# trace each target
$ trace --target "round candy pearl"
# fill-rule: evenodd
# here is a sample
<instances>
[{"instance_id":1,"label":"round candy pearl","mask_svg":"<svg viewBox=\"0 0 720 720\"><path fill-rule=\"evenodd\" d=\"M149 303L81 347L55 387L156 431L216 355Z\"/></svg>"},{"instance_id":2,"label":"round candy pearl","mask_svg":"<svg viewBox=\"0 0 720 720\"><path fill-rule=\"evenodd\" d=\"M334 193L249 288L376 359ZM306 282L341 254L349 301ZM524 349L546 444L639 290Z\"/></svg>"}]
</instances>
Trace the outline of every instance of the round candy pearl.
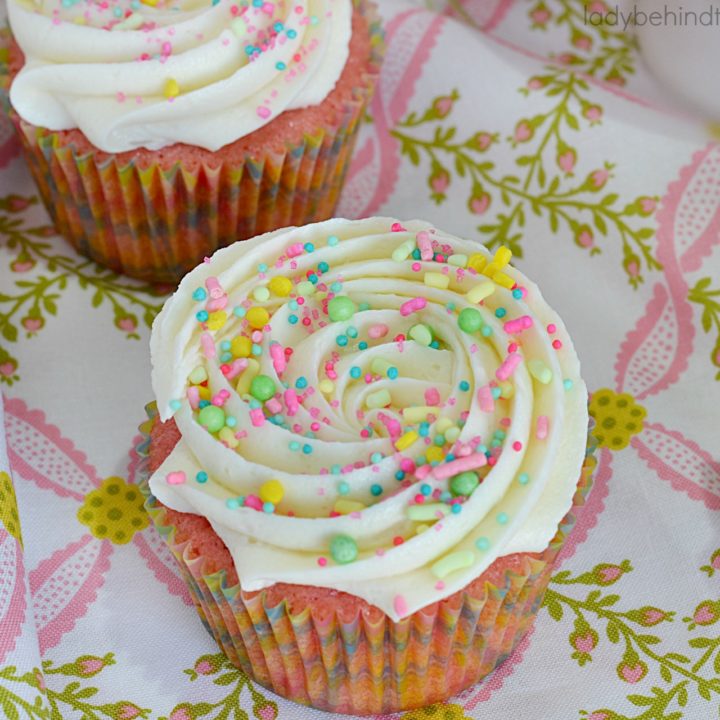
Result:
<instances>
[{"instance_id":1,"label":"round candy pearl","mask_svg":"<svg viewBox=\"0 0 720 720\"><path fill-rule=\"evenodd\" d=\"M255 329L262 329L268 322L270 317L268 311L262 307L252 307L247 311L246 318L250 326Z\"/></svg>"},{"instance_id":2,"label":"round candy pearl","mask_svg":"<svg viewBox=\"0 0 720 720\"><path fill-rule=\"evenodd\" d=\"M345 564L355 561L358 555L358 548L354 539L346 535L338 535L333 538L330 544L330 553L334 561L340 564Z\"/></svg>"},{"instance_id":3,"label":"round candy pearl","mask_svg":"<svg viewBox=\"0 0 720 720\"><path fill-rule=\"evenodd\" d=\"M466 471L453 477L450 483L450 487L451 491L454 496L469 496L476 489L479 484L478 475L471 471Z\"/></svg>"},{"instance_id":4,"label":"round candy pearl","mask_svg":"<svg viewBox=\"0 0 720 720\"><path fill-rule=\"evenodd\" d=\"M284 485L278 480L274 479L266 482L260 487L259 494L260 499L265 503L271 503L276 506L280 503L284 496Z\"/></svg>"},{"instance_id":5,"label":"round candy pearl","mask_svg":"<svg viewBox=\"0 0 720 720\"><path fill-rule=\"evenodd\" d=\"M479 311L473 308L465 308L460 313L458 317L458 324L461 330L467 333L474 333L482 327L482 318Z\"/></svg>"},{"instance_id":6,"label":"round candy pearl","mask_svg":"<svg viewBox=\"0 0 720 720\"><path fill-rule=\"evenodd\" d=\"M275 393L276 388L273 380L267 375L260 374L254 377L250 385L250 394L255 398L261 402L263 402L271 398Z\"/></svg>"},{"instance_id":7,"label":"round candy pearl","mask_svg":"<svg viewBox=\"0 0 720 720\"><path fill-rule=\"evenodd\" d=\"M353 316L356 310L356 306L351 299L345 296L337 296L328 302L328 314L331 321L335 322L347 320Z\"/></svg>"},{"instance_id":8,"label":"round candy pearl","mask_svg":"<svg viewBox=\"0 0 720 720\"><path fill-rule=\"evenodd\" d=\"M201 409L198 415L198 422L210 432L218 432L225 424L225 414L222 408L212 405L208 405Z\"/></svg>"}]
</instances>

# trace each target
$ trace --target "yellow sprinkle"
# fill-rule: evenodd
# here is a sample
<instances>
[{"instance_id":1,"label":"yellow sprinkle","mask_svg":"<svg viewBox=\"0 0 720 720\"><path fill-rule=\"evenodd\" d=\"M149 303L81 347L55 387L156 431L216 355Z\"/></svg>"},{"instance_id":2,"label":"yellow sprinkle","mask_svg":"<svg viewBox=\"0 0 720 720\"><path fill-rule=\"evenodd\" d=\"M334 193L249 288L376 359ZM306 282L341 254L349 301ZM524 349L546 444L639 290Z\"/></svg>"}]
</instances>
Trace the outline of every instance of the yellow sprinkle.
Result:
<instances>
[{"instance_id":1,"label":"yellow sprinkle","mask_svg":"<svg viewBox=\"0 0 720 720\"><path fill-rule=\"evenodd\" d=\"M466 295L468 302L475 304L477 304L495 292L495 284L489 280L479 283L469 290Z\"/></svg>"},{"instance_id":2,"label":"yellow sprinkle","mask_svg":"<svg viewBox=\"0 0 720 720\"><path fill-rule=\"evenodd\" d=\"M231 342L231 351L235 358L239 358L250 357L252 350L252 342L250 338L242 335L237 335Z\"/></svg>"},{"instance_id":3,"label":"yellow sprinkle","mask_svg":"<svg viewBox=\"0 0 720 720\"><path fill-rule=\"evenodd\" d=\"M262 307L251 307L246 314L246 318L250 326L255 329L262 329L268 322L270 317L268 311Z\"/></svg>"},{"instance_id":4,"label":"yellow sprinkle","mask_svg":"<svg viewBox=\"0 0 720 720\"><path fill-rule=\"evenodd\" d=\"M86 19L82 16L76 16L73 20L74 23L80 25L85 25L86 23Z\"/></svg>"},{"instance_id":5,"label":"yellow sprinkle","mask_svg":"<svg viewBox=\"0 0 720 720\"><path fill-rule=\"evenodd\" d=\"M393 367L391 363L383 358L377 357L372 360L370 368L373 373L379 375L386 376L389 369Z\"/></svg>"},{"instance_id":6,"label":"yellow sprinkle","mask_svg":"<svg viewBox=\"0 0 720 720\"><path fill-rule=\"evenodd\" d=\"M415 244L414 240L407 240L400 245L393 251L392 255L392 259L397 262L401 262L407 259L407 258L414 249L415 248Z\"/></svg>"},{"instance_id":7,"label":"yellow sprinkle","mask_svg":"<svg viewBox=\"0 0 720 720\"><path fill-rule=\"evenodd\" d=\"M207 321L207 326L210 331L214 331L218 330L224 326L227 321L228 315L224 310L219 310L214 312L210 313Z\"/></svg>"},{"instance_id":8,"label":"yellow sprinkle","mask_svg":"<svg viewBox=\"0 0 720 720\"><path fill-rule=\"evenodd\" d=\"M385 407L391 404L392 400L389 391L383 389L367 395L365 400L365 404L368 409L376 409Z\"/></svg>"},{"instance_id":9,"label":"yellow sprinkle","mask_svg":"<svg viewBox=\"0 0 720 720\"><path fill-rule=\"evenodd\" d=\"M412 407L407 407L402 410L403 419L409 424L413 424L424 421L429 415L437 411L437 408L426 406L410 406Z\"/></svg>"},{"instance_id":10,"label":"yellow sprinkle","mask_svg":"<svg viewBox=\"0 0 720 720\"><path fill-rule=\"evenodd\" d=\"M363 503L346 499L338 499L333 506L334 511L344 515L354 512L359 512L365 509L366 506Z\"/></svg>"},{"instance_id":11,"label":"yellow sprinkle","mask_svg":"<svg viewBox=\"0 0 720 720\"><path fill-rule=\"evenodd\" d=\"M443 434L450 428L454 425L454 422L450 419L446 417L442 417L437 420L435 427L438 433Z\"/></svg>"},{"instance_id":12,"label":"yellow sprinkle","mask_svg":"<svg viewBox=\"0 0 720 720\"><path fill-rule=\"evenodd\" d=\"M445 437L448 442L453 443L457 440L461 432L460 428L456 426L453 426L444 433Z\"/></svg>"},{"instance_id":13,"label":"yellow sprinkle","mask_svg":"<svg viewBox=\"0 0 720 720\"><path fill-rule=\"evenodd\" d=\"M428 286L440 289L444 289L448 288L450 280L449 276L438 272L426 272L424 275L424 283Z\"/></svg>"},{"instance_id":14,"label":"yellow sprinkle","mask_svg":"<svg viewBox=\"0 0 720 720\"><path fill-rule=\"evenodd\" d=\"M528 368L532 376L542 384L549 384L553 377L553 373L545 364L542 360L536 359L531 359L528 363Z\"/></svg>"},{"instance_id":15,"label":"yellow sprinkle","mask_svg":"<svg viewBox=\"0 0 720 720\"><path fill-rule=\"evenodd\" d=\"M278 505L282 500L284 496L284 486L279 480L275 479L266 482L259 488L259 497L264 502L269 502Z\"/></svg>"},{"instance_id":16,"label":"yellow sprinkle","mask_svg":"<svg viewBox=\"0 0 720 720\"><path fill-rule=\"evenodd\" d=\"M205 367L201 366L196 366L191 372L188 377L189 381L193 384L200 384L204 382L208 379L207 373Z\"/></svg>"},{"instance_id":17,"label":"yellow sprinkle","mask_svg":"<svg viewBox=\"0 0 720 720\"><path fill-rule=\"evenodd\" d=\"M497 265L501 268L507 265L510 261L512 257L512 253L510 249L506 246L501 246L495 253L493 260Z\"/></svg>"},{"instance_id":18,"label":"yellow sprinkle","mask_svg":"<svg viewBox=\"0 0 720 720\"><path fill-rule=\"evenodd\" d=\"M314 294L316 289L314 284L308 281L301 281L297 286L297 291L300 296L308 296Z\"/></svg>"},{"instance_id":19,"label":"yellow sprinkle","mask_svg":"<svg viewBox=\"0 0 720 720\"><path fill-rule=\"evenodd\" d=\"M180 90L178 82L174 78L170 78L166 81L163 93L166 98L170 99L176 97L180 94Z\"/></svg>"},{"instance_id":20,"label":"yellow sprinkle","mask_svg":"<svg viewBox=\"0 0 720 720\"><path fill-rule=\"evenodd\" d=\"M493 278L495 274L499 272L501 268L501 266L493 260L485 266L483 270L482 269L482 274L488 277Z\"/></svg>"},{"instance_id":21,"label":"yellow sprinkle","mask_svg":"<svg viewBox=\"0 0 720 720\"><path fill-rule=\"evenodd\" d=\"M426 503L424 504L411 505L407 507L406 512L407 517L411 520L420 521L433 521L438 520L440 516L444 516L448 514L449 510L449 506L443 503Z\"/></svg>"},{"instance_id":22,"label":"yellow sprinkle","mask_svg":"<svg viewBox=\"0 0 720 720\"><path fill-rule=\"evenodd\" d=\"M467 267L468 259L467 255L461 254L451 254L447 260L448 264L458 267L464 268Z\"/></svg>"},{"instance_id":23,"label":"yellow sprinkle","mask_svg":"<svg viewBox=\"0 0 720 720\"><path fill-rule=\"evenodd\" d=\"M253 358L248 358L248 364L245 370L240 375L236 384L236 389L239 395L243 395L248 394L251 383L253 379L260 371L260 365L258 361Z\"/></svg>"},{"instance_id":24,"label":"yellow sprinkle","mask_svg":"<svg viewBox=\"0 0 720 720\"><path fill-rule=\"evenodd\" d=\"M320 391L324 394L330 394L334 391L335 387L334 382L328 379L324 379L319 383L319 387Z\"/></svg>"},{"instance_id":25,"label":"yellow sprinkle","mask_svg":"<svg viewBox=\"0 0 720 720\"><path fill-rule=\"evenodd\" d=\"M479 253L475 254L471 255L468 261L468 267L474 270L478 273L480 273L488 262L485 256Z\"/></svg>"},{"instance_id":26,"label":"yellow sprinkle","mask_svg":"<svg viewBox=\"0 0 720 720\"><path fill-rule=\"evenodd\" d=\"M501 391L501 397L505 399L509 399L513 397L514 393L514 386L511 382L507 381L503 381L498 384Z\"/></svg>"},{"instance_id":27,"label":"yellow sprinkle","mask_svg":"<svg viewBox=\"0 0 720 720\"><path fill-rule=\"evenodd\" d=\"M497 272L493 275L493 279L495 283L507 289L510 289L514 286L515 282L511 277L506 274L502 272Z\"/></svg>"},{"instance_id":28,"label":"yellow sprinkle","mask_svg":"<svg viewBox=\"0 0 720 720\"><path fill-rule=\"evenodd\" d=\"M445 455L444 451L440 447L432 445L428 448L426 452L426 457L429 463L436 462L440 462L444 459Z\"/></svg>"},{"instance_id":29,"label":"yellow sprinkle","mask_svg":"<svg viewBox=\"0 0 720 720\"><path fill-rule=\"evenodd\" d=\"M281 297L287 297L291 292L293 287L292 282L289 278L282 276L276 276L271 279L268 284L269 290L274 294Z\"/></svg>"},{"instance_id":30,"label":"yellow sprinkle","mask_svg":"<svg viewBox=\"0 0 720 720\"><path fill-rule=\"evenodd\" d=\"M158 4L158 0L141 0L142 3L149 6L153 7L157 5Z\"/></svg>"},{"instance_id":31,"label":"yellow sprinkle","mask_svg":"<svg viewBox=\"0 0 720 720\"><path fill-rule=\"evenodd\" d=\"M253 289L253 297L256 301L261 302L267 301L270 297L270 292L268 288L264 286L259 286Z\"/></svg>"},{"instance_id":32,"label":"yellow sprinkle","mask_svg":"<svg viewBox=\"0 0 720 720\"><path fill-rule=\"evenodd\" d=\"M419 434L415 431L412 430L405 433L395 441L395 446L400 453L409 447L419 438Z\"/></svg>"},{"instance_id":33,"label":"yellow sprinkle","mask_svg":"<svg viewBox=\"0 0 720 720\"><path fill-rule=\"evenodd\" d=\"M133 12L124 20L116 24L112 28L113 31L122 30L133 30L139 28L144 22L144 17L139 13Z\"/></svg>"},{"instance_id":34,"label":"yellow sprinkle","mask_svg":"<svg viewBox=\"0 0 720 720\"><path fill-rule=\"evenodd\" d=\"M219 431L218 435L219 439L225 443L231 448L235 448L239 445L239 441L235 436L234 432L230 427L225 426Z\"/></svg>"},{"instance_id":35,"label":"yellow sprinkle","mask_svg":"<svg viewBox=\"0 0 720 720\"><path fill-rule=\"evenodd\" d=\"M200 400L211 400L211 392L209 388L205 386L197 386L198 392L198 396Z\"/></svg>"},{"instance_id":36,"label":"yellow sprinkle","mask_svg":"<svg viewBox=\"0 0 720 720\"><path fill-rule=\"evenodd\" d=\"M431 526L423 523L424 524L417 525L415 531L417 536L425 532L430 529Z\"/></svg>"},{"instance_id":37,"label":"yellow sprinkle","mask_svg":"<svg viewBox=\"0 0 720 720\"><path fill-rule=\"evenodd\" d=\"M461 550L450 554L435 563L431 566L431 570L436 577L443 578L455 571L469 567L474 563L475 559L474 553L469 550Z\"/></svg>"}]
</instances>

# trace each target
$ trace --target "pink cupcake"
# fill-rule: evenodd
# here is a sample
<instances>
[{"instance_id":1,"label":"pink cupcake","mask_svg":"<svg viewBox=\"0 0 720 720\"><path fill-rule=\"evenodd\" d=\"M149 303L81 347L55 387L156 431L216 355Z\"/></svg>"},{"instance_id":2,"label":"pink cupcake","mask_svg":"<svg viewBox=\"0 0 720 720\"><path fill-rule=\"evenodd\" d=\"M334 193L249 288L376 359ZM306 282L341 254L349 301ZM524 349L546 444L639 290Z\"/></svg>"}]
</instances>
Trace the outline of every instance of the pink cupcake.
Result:
<instances>
[{"instance_id":1,"label":"pink cupcake","mask_svg":"<svg viewBox=\"0 0 720 720\"><path fill-rule=\"evenodd\" d=\"M219 247L292 223L306 223L332 216L352 152L359 123L373 91L382 57L382 33L372 0L275 1L219 0L200 10L180 0L144 3L128 0L102 4L84 0L30 7L18 0L9 0L8 9L13 36L4 40L10 50L8 72L0 74L6 97L4 104L17 131L42 199L59 232L80 252L120 272L150 281L173 282Z\"/></svg>"},{"instance_id":2,"label":"pink cupcake","mask_svg":"<svg viewBox=\"0 0 720 720\"><path fill-rule=\"evenodd\" d=\"M356 714L389 713L442 701L482 679L510 654L534 620L558 554L590 489L593 458L588 453L587 393L569 333L533 283L508 264L510 252L504 247L491 256L483 247L442 232L423 222L373 218L359 221L336 220L283 230L223 249L186 276L155 322L151 344L157 410L150 406L144 446L149 513L174 554L204 622L228 657L257 681L286 698L327 711Z\"/></svg>"}]
</instances>

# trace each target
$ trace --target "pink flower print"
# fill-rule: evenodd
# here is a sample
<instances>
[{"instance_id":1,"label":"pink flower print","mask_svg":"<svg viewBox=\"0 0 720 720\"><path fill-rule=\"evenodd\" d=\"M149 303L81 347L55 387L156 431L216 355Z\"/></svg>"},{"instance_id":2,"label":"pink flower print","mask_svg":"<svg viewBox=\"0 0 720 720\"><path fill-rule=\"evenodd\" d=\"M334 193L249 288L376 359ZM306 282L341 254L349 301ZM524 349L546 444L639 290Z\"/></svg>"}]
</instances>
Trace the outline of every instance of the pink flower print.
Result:
<instances>
[{"instance_id":1,"label":"pink flower print","mask_svg":"<svg viewBox=\"0 0 720 720\"><path fill-rule=\"evenodd\" d=\"M468 146L478 151L483 152L487 150L492 144L494 140L492 135L487 132L478 132L468 142Z\"/></svg>"},{"instance_id":2,"label":"pink flower print","mask_svg":"<svg viewBox=\"0 0 720 720\"><path fill-rule=\"evenodd\" d=\"M26 258L22 259L18 258L12 262L10 266L12 271L18 273L22 273L30 271L35 265L35 263L32 259Z\"/></svg>"},{"instance_id":3,"label":"pink flower print","mask_svg":"<svg viewBox=\"0 0 720 720\"><path fill-rule=\"evenodd\" d=\"M544 29L547 24L552 17L551 12L543 2L539 2L535 7L531 9L529 16L533 22L533 27L542 28Z\"/></svg>"},{"instance_id":4,"label":"pink flower print","mask_svg":"<svg viewBox=\"0 0 720 720\"><path fill-rule=\"evenodd\" d=\"M528 120L522 119L517 124L515 128L514 137L515 142L518 143L527 142L533 137L534 131Z\"/></svg>"},{"instance_id":5,"label":"pink flower print","mask_svg":"<svg viewBox=\"0 0 720 720\"><path fill-rule=\"evenodd\" d=\"M617 667L617 673L620 678L621 679L630 684L635 684L639 682L644 678L648 671L647 665L643 662L638 660L633 663L625 661L621 662Z\"/></svg>"},{"instance_id":6,"label":"pink flower print","mask_svg":"<svg viewBox=\"0 0 720 720\"><path fill-rule=\"evenodd\" d=\"M30 200L26 198L19 196L15 195L11 195L6 198L7 205L10 212L20 212L28 208L32 204Z\"/></svg>"},{"instance_id":7,"label":"pink flower print","mask_svg":"<svg viewBox=\"0 0 720 720\"><path fill-rule=\"evenodd\" d=\"M480 215L485 213L491 204L491 198L489 194L478 189L468 200L468 208L473 214Z\"/></svg>"},{"instance_id":8,"label":"pink flower print","mask_svg":"<svg viewBox=\"0 0 720 720\"><path fill-rule=\"evenodd\" d=\"M593 124L598 123L601 119L603 114L603 110L601 106L592 104L586 106L583 110L583 116Z\"/></svg>"},{"instance_id":9,"label":"pink flower print","mask_svg":"<svg viewBox=\"0 0 720 720\"><path fill-rule=\"evenodd\" d=\"M126 315L117 319L115 323L118 328L129 334L134 333L137 328L137 320L134 316L130 315Z\"/></svg>"},{"instance_id":10,"label":"pink flower print","mask_svg":"<svg viewBox=\"0 0 720 720\"><path fill-rule=\"evenodd\" d=\"M623 263L625 270L630 277L634 278L638 276L640 272L640 260L636 255L630 254L625 259Z\"/></svg>"},{"instance_id":11,"label":"pink flower print","mask_svg":"<svg viewBox=\"0 0 720 720\"><path fill-rule=\"evenodd\" d=\"M7 377L12 377L17 369L17 363L13 360L8 360L0 364L0 374L1 374Z\"/></svg>"},{"instance_id":12,"label":"pink flower print","mask_svg":"<svg viewBox=\"0 0 720 720\"><path fill-rule=\"evenodd\" d=\"M571 41L573 46L584 51L589 51L592 47L593 42L591 37L583 33L579 32L574 32Z\"/></svg>"},{"instance_id":13,"label":"pink flower print","mask_svg":"<svg viewBox=\"0 0 720 720\"><path fill-rule=\"evenodd\" d=\"M602 189L607 182L609 175L609 171L603 168L594 171L588 176L587 183L590 190L596 192Z\"/></svg>"},{"instance_id":14,"label":"pink flower print","mask_svg":"<svg viewBox=\"0 0 720 720\"><path fill-rule=\"evenodd\" d=\"M558 167L567 174L571 174L576 164L577 158L576 151L572 148L568 148L558 154L557 161Z\"/></svg>"},{"instance_id":15,"label":"pink flower print","mask_svg":"<svg viewBox=\"0 0 720 720\"><path fill-rule=\"evenodd\" d=\"M455 92L450 95L437 97L432 104L432 109L436 118L441 119L446 117L450 113L458 96Z\"/></svg>"},{"instance_id":16,"label":"pink flower print","mask_svg":"<svg viewBox=\"0 0 720 720\"><path fill-rule=\"evenodd\" d=\"M24 317L21 322L23 326L27 331L31 333L39 331L44 325L44 319L40 317Z\"/></svg>"},{"instance_id":17,"label":"pink flower print","mask_svg":"<svg viewBox=\"0 0 720 720\"><path fill-rule=\"evenodd\" d=\"M719 603L716 603L709 600L701 603L697 606L693 615L693 620L696 625L705 626L716 623L720 615L718 608Z\"/></svg>"},{"instance_id":18,"label":"pink flower print","mask_svg":"<svg viewBox=\"0 0 720 720\"><path fill-rule=\"evenodd\" d=\"M117 720L132 720L140 715L142 711L140 708L131 703L123 703L117 710L116 716Z\"/></svg>"},{"instance_id":19,"label":"pink flower print","mask_svg":"<svg viewBox=\"0 0 720 720\"><path fill-rule=\"evenodd\" d=\"M576 230L575 241L580 247L587 248L591 248L594 243L594 236L591 229L586 225L582 225Z\"/></svg>"},{"instance_id":20,"label":"pink flower print","mask_svg":"<svg viewBox=\"0 0 720 720\"><path fill-rule=\"evenodd\" d=\"M598 13L602 14L606 13L608 9L606 4L600 0L596 0L588 5L588 13Z\"/></svg>"},{"instance_id":21,"label":"pink flower print","mask_svg":"<svg viewBox=\"0 0 720 720\"><path fill-rule=\"evenodd\" d=\"M667 614L663 611L657 608L651 607L646 607L641 609L643 624L646 626L653 626L661 622L667 618Z\"/></svg>"},{"instance_id":22,"label":"pink flower print","mask_svg":"<svg viewBox=\"0 0 720 720\"><path fill-rule=\"evenodd\" d=\"M637 203L641 216L648 216L654 213L656 209L657 205L656 199L651 197L644 196L637 199Z\"/></svg>"},{"instance_id":23,"label":"pink flower print","mask_svg":"<svg viewBox=\"0 0 720 720\"><path fill-rule=\"evenodd\" d=\"M439 167L430 177L429 182L430 186L434 193L442 196L450 184L450 177L447 171Z\"/></svg>"},{"instance_id":24,"label":"pink flower print","mask_svg":"<svg viewBox=\"0 0 720 720\"><path fill-rule=\"evenodd\" d=\"M573 638L573 645L575 649L582 653L589 653L596 647L596 639L588 630L585 634L577 635Z\"/></svg>"},{"instance_id":25,"label":"pink flower print","mask_svg":"<svg viewBox=\"0 0 720 720\"><path fill-rule=\"evenodd\" d=\"M190 708L187 704L183 704L177 706L171 713L168 718L168 720L192 720Z\"/></svg>"},{"instance_id":26,"label":"pink flower print","mask_svg":"<svg viewBox=\"0 0 720 720\"><path fill-rule=\"evenodd\" d=\"M272 704L268 704L258 709L257 713L257 717L261 720L275 720L277 716L277 710Z\"/></svg>"},{"instance_id":27,"label":"pink flower print","mask_svg":"<svg viewBox=\"0 0 720 720\"><path fill-rule=\"evenodd\" d=\"M608 586L613 584L619 580L625 572L631 569L626 560L620 565L603 563L596 566L592 572L593 578L596 584L603 586Z\"/></svg>"},{"instance_id":28,"label":"pink flower print","mask_svg":"<svg viewBox=\"0 0 720 720\"><path fill-rule=\"evenodd\" d=\"M538 76L534 76L529 79L527 85L528 89L533 90L538 90L544 88L547 84L547 79Z\"/></svg>"}]
</instances>

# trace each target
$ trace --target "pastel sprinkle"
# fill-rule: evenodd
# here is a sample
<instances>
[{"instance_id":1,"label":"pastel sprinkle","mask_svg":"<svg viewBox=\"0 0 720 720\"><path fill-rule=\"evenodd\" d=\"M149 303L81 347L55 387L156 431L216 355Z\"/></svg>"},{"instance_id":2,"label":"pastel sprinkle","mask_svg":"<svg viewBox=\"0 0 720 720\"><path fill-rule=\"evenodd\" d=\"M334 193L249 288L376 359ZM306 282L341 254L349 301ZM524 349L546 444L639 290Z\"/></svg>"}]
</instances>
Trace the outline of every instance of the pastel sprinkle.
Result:
<instances>
[{"instance_id":1,"label":"pastel sprinkle","mask_svg":"<svg viewBox=\"0 0 720 720\"><path fill-rule=\"evenodd\" d=\"M541 359L533 359L528 362L528 368L531 375L539 382L543 384L549 384L553 377L553 373L545 364Z\"/></svg>"},{"instance_id":2,"label":"pastel sprinkle","mask_svg":"<svg viewBox=\"0 0 720 720\"><path fill-rule=\"evenodd\" d=\"M411 327L408 332L409 337L420 345L429 346L433 340L431 331L425 324L416 324Z\"/></svg>"},{"instance_id":3,"label":"pastel sprinkle","mask_svg":"<svg viewBox=\"0 0 720 720\"><path fill-rule=\"evenodd\" d=\"M412 430L405 433L399 438L395 442L395 447L399 452L403 452L405 450L418 440L419 436L418 432Z\"/></svg>"},{"instance_id":4,"label":"pastel sprinkle","mask_svg":"<svg viewBox=\"0 0 720 720\"><path fill-rule=\"evenodd\" d=\"M354 539L347 535L337 535L331 540L330 547L330 553L334 561L340 564L345 564L350 563L357 559L358 555L358 546Z\"/></svg>"},{"instance_id":5,"label":"pastel sprinkle","mask_svg":"<svg viewBox=\"0 0 720 720\"><path fill-rule=\"evenodd\" d=\"M548 434L549 424L549 419L546 415L538 416L536 424L536 438L539 440L545 440Z\"/></svg>"},{"instance_id":6,"label":"pastel sprinkle","mask_svg":"<svg viewBox=\"0 0 720 720\"><path fill-rule=\"evenodd\" d=\"M460 550L446 556L432 565L431 570L434 575L439 578L443 578L451 573L471 566L475 561L475 557L473 552L469 550Z\"/></svg>"},{"instance_id":7,"label":"pastel sprinkle","mask_svg":"<svg viewBox=\"0 0 720 720\"><path fill-rule=\"evenodd\" d=\"M393 603L393 607L395 611L398 616L403 617L408 614L408 605L406 600L403 595L398 594L394 596Z\"/></svg>"},{"instance_id":8,"label":"pastel sprinkle","mask_svg":"<svg viewBox=\"0 0 720 720\"><path fill-rule=\"evenodd\" d=\"M476 305L489 296L495 291L495 287L494 283L488 280L479 283L471 288L466 294L467 301Z\"/></svg>"},{"instance_id":9,"label":"pastel sprinkle","mask_svg":"<svg viewBox=\"0 0 720 720\"><path fill-rule=\"evenodd\" d=\"M484 385L479 388L477 392L477 396L480 409L484 412L490 413L494 412L495 406L492 390L489 385Z\"/></svg>"},{"instance_id":10,"label":"pastel sprinkle","mask_svg":"<svg viewBox=\"0 0 720 720\"><path fill-rule=\"evenodd\" d=\"M166 482L171 485L178 485L182 484L186 482L186 476L185 472L180 470L181 471L174 471L167 474L166 478Z\"/></svg>"},{"instance_id":11,"label":"pastel sprinkle","mask_svg":"<svg viewBox=\"0 0 720 720\"><path fill-rule=\"evenodd\" d=\"M503 381L507 380L511 377L515 370L522 360L522 356L518 352L513 352L508 355L498 369L497 369L495 374L497 379Z\"/></svg>"},{"instance_id":12,"label":"pastel sprinkle","mask_svg":"<svg viewBox=\"0 0 720 720\"><path fill-rule=\"evenodd\" d=\"M427 306L427 301L425 298L417 297L402 304L400 308L400 312L402 316L407 316L413 313L423 309Z\"/></svg>"},{"instance_id":13,"label":"pastel sprinkle","mask_svg":"<svg viewBox=\"0 0 720 720\"><path fill-rule=\"evenodd\" d=\"M440 519L449 513L449 507L443 503L424 503L422 504L411 505L406 508L406 515L410 520L419 521L427 521Z\"/></svg>"},{"instance_id":14,"label":"pastel sprinkle","mask_svg":"<svg viewBox=\"0 0 720 720\"><path fill-rule=\"evenodd\" d=\"M438 479L444 479L463 472L485 466L487 463L487 456L483 453L473 453L467 456L457 459L434 468L433 475Z\"/></svg>"},{"instance_id":15,"label":"pastel sprinkle","mask_svg":"<svg viewBox=\"0 0 720 720\"><path fill-rule=\"evenodd\" d=\"M447 289L449 286L450 280L449 276L442 273L430 271L424 274L424 285L438 289Z\"/></svg>"},{"instance_id":16,"label":"pastel sprinkle","mask_svg":"<svg viewBox=\"0 0 720 720\"><path fill-rule=\"evenodd\" d=\"M517 334L531 327L533 323L531 316L525 315L518 318L505 322L503 328L507 334Z\"/></svg>"}]
</instances>

